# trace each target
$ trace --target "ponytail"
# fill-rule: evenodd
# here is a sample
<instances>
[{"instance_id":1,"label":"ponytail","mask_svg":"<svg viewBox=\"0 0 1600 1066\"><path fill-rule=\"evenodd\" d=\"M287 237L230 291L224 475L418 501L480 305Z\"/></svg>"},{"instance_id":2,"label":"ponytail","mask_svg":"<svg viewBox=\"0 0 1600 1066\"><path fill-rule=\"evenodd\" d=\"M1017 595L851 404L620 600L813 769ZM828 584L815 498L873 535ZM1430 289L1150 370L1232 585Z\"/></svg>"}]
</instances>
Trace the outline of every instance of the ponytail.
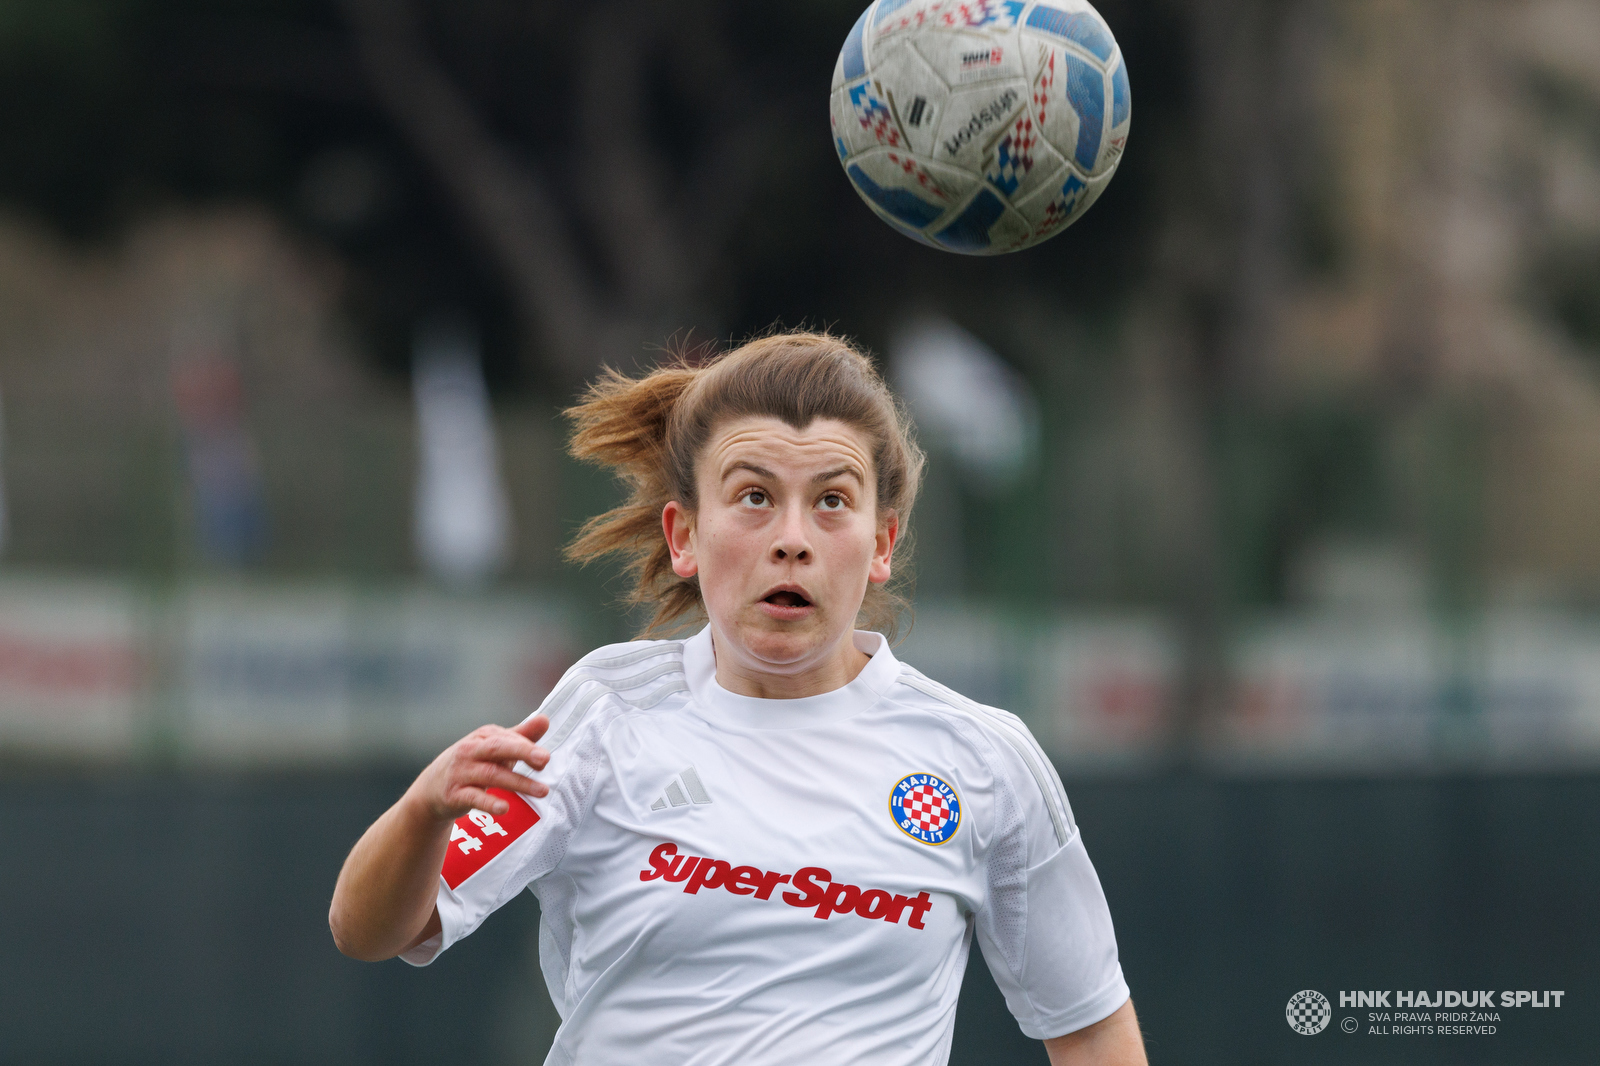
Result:
<instances>
[{"instance_id":1,"label":"ponytail","mask_svg":"<svg viewBox=\"0 0 1600 1066\"><path fill-rule=\"evenodd\" d=\"M672 571L670 553L660 526L664 504L678 495L669 470L667 436L674 406L696 377L696 369L680 362L659 368L638 381L609 368L586 391L581 402L566 412L575 424L569 451L578 459L609 467L631 490L625 503L587 521L564 553L569 560L584 564L609 554L622 555L633 581L627 600L633 605L656 604L657 610L646 631L656 631L676 621L700 603L698 583L678 578Z\"/></svg>"}]
</instances>

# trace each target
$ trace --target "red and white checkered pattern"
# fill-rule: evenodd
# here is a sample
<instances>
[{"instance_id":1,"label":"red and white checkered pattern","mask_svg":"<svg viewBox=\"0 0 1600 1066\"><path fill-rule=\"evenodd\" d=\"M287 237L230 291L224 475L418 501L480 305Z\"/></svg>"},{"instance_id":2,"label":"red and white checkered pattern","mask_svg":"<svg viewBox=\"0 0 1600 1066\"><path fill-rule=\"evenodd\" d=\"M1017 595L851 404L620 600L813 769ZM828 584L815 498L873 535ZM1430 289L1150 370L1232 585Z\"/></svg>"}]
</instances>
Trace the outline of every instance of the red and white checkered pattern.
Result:
<instances>
[{"instance_id":1,"label":"red and white checkered pattern","mask_svg":"<svg viewBox=\"0 0 1600 1066\"><path fill-rule=\"evenodd\" d=\"M915 177L920 187L941 200L947 200L947 195L930 173L909 155L903 157L891 151L888 155L890 162L899 166L906 175Z\"/></svg>"},{"instance_id":2,"label":"red and white checkered pattern","mask_svg":"<svg viewBox=\"0 0 1600 1066\"><path fill-rule=\"evenodd\" d=\"M998 147L995 166L988 175L988 179L1009 195L1014 192L1033 166L1032 148L1040 141L1032 119L1025 108L1019 115L1011 131Z\"/></svg>"},{"instance_id":3,"label":"red and white checkered pattern","mask_svg":"<svg viewBox=\"0 0 1600 1066\"><path fill-rule=\"evenodd\" d=\"M901 801L902 809L907 817L922 830L929 832L939 832L951 821L951 812L943 796L930 785L917 785Z\"/></svg>"},{"instance_id":4,"label":"red and white checkered pattern","mask_svg":"<svg viewBox=\"0 0 1600 1066\"><path fill-rule=\"evenodd\" d=\"M1031 94L1034 112L1041 129L1046 121L1050 95L1054 87L1055 79L1055 50L1051 49L1036 78Z\"/></svg>"},{"instance_id":5,"label":"red and white checkered pattern","mask_svg":"<svg viewBox=\"0 0 1600 1066\"><path fill-rule=\"evenodd\" d=\"M958 30L983 29L994 30L1014 27L1023 5L999 0L940 0L936 3L919 5L895 17L880 20L873 30L878 39L893 33L921 27L928 23L945 28Z\"/></svg>"},{"instance_id":6,"label":"red and white checkered pattern","mask_svg":"<svg viewBox=\"0 0 1600 1066\"><path fill-rule=\"evenodd\" d=\"M898 148L901 144L901 135L888 106L863 85L850 93L861 128L870 131L878 143Z\"/></svg>"}]
</instances>

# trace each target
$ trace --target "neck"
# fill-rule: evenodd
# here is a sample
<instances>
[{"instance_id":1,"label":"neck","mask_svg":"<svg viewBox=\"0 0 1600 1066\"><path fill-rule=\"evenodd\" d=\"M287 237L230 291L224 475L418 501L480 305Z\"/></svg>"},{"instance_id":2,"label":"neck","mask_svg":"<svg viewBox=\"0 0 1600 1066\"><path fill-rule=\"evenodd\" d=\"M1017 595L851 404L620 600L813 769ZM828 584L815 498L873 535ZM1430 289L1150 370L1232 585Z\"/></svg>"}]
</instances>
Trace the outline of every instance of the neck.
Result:
<instances>
[{"instance_id":1,"label":"neck","mask_svg":"<svg viewBox=\"0 0 1600 1066\"><path fill-rule=\"evenodd\" d=\"M712 633L716 681L724 689L737 695L766 699L794 699L818 695L841 688L853 681L870 660L870 656L855 647L852 630L847 630L831 651L812 663L776 672L760 662L749 661L750 656L731 652L729 647L713 625Z\"/></svg>"}]
</instances>

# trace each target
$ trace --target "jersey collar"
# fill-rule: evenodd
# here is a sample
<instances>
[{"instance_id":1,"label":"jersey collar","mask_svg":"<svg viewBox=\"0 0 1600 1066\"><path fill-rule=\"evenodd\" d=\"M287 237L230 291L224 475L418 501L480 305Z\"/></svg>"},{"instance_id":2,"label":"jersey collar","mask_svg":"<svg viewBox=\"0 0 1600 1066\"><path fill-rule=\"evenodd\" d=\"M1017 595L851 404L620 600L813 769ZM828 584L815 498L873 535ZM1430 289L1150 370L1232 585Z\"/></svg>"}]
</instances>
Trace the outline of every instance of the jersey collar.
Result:
<instances>
[{"instance_id":1,"label":"jersey collar","mask_svg":"<svg viewBox=\"0 0 1600 1066\"><path fill-rule=\"evenodd\" d=\"M870 708L889 690L901 669L882 634L859 630L853 632L853 646L872 657L855 679L839 689L813 696L791 699L764 699L731 693L716 682L711 626L707 626L684 643L683 656L686 679L700 714L715 723L746 729L775 730L812 727L853 716Z\"/></svg>"}]
</instances>

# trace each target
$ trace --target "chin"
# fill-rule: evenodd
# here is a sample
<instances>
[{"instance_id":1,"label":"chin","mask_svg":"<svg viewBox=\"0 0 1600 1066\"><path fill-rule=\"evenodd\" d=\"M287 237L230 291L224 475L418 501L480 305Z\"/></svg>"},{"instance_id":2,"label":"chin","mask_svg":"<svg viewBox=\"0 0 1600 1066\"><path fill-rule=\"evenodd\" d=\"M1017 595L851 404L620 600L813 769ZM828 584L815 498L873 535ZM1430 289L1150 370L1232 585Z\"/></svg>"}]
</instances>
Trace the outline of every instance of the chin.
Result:
<instances>
[{"instance_id":1,"label":"chin","mask_svg":"<svg viewBox=\"0 0 1600 1066\"><path fill-rule=\"evenodd\" d=\"M772 667L782 667L800 664L827 642L827 635L821 626L811 622L788 626L762 617L756 626L742 628L736 637L749 653Z\"/></svg>"}]
</instances>

